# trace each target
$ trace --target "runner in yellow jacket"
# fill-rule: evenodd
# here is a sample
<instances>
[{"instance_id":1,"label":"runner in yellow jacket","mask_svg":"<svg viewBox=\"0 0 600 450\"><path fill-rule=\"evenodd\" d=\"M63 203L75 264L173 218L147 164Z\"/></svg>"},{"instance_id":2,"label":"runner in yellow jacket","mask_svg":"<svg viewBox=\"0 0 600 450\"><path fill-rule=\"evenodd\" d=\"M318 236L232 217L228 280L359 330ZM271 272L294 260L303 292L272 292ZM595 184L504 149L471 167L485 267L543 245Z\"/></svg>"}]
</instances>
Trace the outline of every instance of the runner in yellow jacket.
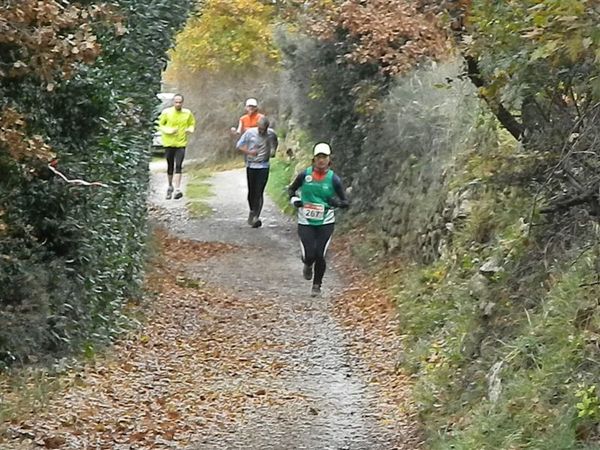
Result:
<instances>
[{"instance_id":1,"label":"runner in yellow jacket","mask_svg":"<svg viewBox=\"0 0 600 450\"><path fill-rule=\"evenodd\" d=\"M163 145L167 162L168 187L166 199L170 199L173 194L174 186L175 190L174 198L178 199L182 197L181 186L182 168L188 137L188 133L193 133L195 128L195 119L193 114L189 109L183 108L184 97L180 94L174 96L174 106L164 109L159 118L159 131L161 132Z\"/></svg>"}]
</instances>

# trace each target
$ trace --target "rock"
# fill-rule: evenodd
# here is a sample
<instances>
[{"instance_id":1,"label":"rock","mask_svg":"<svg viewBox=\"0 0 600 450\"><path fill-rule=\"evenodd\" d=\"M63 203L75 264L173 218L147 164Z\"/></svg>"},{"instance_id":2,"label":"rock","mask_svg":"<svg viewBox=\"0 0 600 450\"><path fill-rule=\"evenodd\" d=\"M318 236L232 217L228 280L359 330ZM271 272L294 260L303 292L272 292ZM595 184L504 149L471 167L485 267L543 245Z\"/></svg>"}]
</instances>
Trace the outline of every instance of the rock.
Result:
<instances>
[{"instance_id":1,"label":"rock","mask_svg":"<svg viewBox=\"0 0 600 450\"><path fill-rule=\"evenodd\" d=\"M488 317L491 316L496 305L496 303L491 301L485 301L480 304L480 309L482 310L483 314L484 317Z\"/></svg>"},{"instance_id":2,"label":"rock","mask_svg":"<svg viewBox=\"0 0 600 450\"><path fill-rule=\"evenodd\" d=\"M400 244L400 240L398 237L394 237L390 239L389 239L387 243L388 249L390 252L398 248Z\"/></svg>"},{"instance_id":3,"label":"rock","mask_svg":"<svg viewBox=\"0 0 600 450\"><path fill-rule=\"evenodd\" d=\"M441 239L438 245L438 249L439 257L442 259L447 259L451 257L450 247L449 249L448 241L444 239Z\"/></svg>"},{"instance_id":4,"label":"rock","mask_svg":"<svg viewBox=\"0 0 600 450\"><path fill-rule=\"evenodd\" d=\"M469 295L479 300L486 300L489 296L489 281L486 277L479 273L477 273L470 279L468 283Z\"/></svg>"},{"instance_id":5,"label":"rock","mask_svg":"<svg viewBox=\"0 0 600 450\"><path fill-rule=\"evenodd\" d=\"M487 260L479 269L479 273L489 277L495 274L504 270L502 266L501 266L497 257L492 257Z\"/></svg>"},{"instance_id":6,"label":"rock","mask_svg":"<svg viewBox=\"0 0 600 450\"><path fill-rule=\"evenodd\" d=\"M488 397L491 403L495 404L498 400L502 391L502 386L501 382L500 373L503 365L503 361L495 363L491 368L486 377L488 384Z\"/></svg>"},{"instance_id":7,"label":"rock","mask_svg":"<svg viewBox=\"0 0 600 450\"><path fill-rule=\"evenodd\" d=\"M453 219L463 219L468 217L472 210L473 206L471 201L467 199L463 199L455 210L453 215Z\"/></svg>"},{"instance_id":8,"label":"rock","mask_svg":"<svg viewBox=\"0 0 600 450\"><path fill-rule=\"evenodd\" d=\"M403 215L403 211L401 206L396 206L392 209L391 214L391 218L392 222L396 223L397 222L401 222L402 220Z\"/></svg>"}]
</instances>

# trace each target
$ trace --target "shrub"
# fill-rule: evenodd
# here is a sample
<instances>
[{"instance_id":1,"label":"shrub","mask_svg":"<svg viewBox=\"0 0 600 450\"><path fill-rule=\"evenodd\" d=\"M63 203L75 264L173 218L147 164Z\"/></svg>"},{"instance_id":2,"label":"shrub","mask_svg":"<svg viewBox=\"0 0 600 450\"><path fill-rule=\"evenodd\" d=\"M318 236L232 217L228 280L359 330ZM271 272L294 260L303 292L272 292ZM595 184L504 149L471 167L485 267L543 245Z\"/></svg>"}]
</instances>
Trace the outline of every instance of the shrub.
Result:
<instances>
[{"instance_id":1,"label":"shrub","mask_svg":"<svg viewBox=\"0 0 600 450\"><path fill-rule=\"evenodd\" d=\"M75 348L84 340L106 340L119 331L119 316L124 302L139 293L144 272L146 232L146 200L148 152L153 110L156 103L153 93L160 91L160 79L173 34L183 23L192 5L192 1L145 0L143 5L133 0L113 1L113 12L100 20L90 14L84 25L93 31L101 50L95 59L77 62L69 76L58 77L50 83L39 83L40 73L34 70L22 77L1 76L0 80L1 106L15 108L27 121L21 129L29 136L39 135L58 158L58 168L70 178L102 181L108 188L68 185L44 168L43 160L32 158L15 159L10 142L5 140L0 151L0 169L4 175L0 180L0 278L3 288L0 292L0 364L26 361L42 355L56 355ZM29 25L31 34L36 34L39 24L33 19ZM0 52L8 51L7 44L1 44ZM46 0L47 7L52 9L51 0Z\"/></svg>"}]
</instances>

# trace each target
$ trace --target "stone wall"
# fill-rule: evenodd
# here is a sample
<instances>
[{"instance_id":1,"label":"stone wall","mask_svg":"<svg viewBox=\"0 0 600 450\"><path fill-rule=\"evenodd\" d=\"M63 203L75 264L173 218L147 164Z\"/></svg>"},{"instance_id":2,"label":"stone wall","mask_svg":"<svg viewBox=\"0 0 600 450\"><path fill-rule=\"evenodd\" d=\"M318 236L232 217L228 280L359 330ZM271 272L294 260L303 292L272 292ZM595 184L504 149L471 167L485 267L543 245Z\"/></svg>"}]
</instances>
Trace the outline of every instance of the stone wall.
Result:
<instances>
[{"instance_id":1,"label":"stone wall","mask_svg":"<svg viewBox=\"0 0 600 450\"><path fill-rule=\"evenodd\" d=\"M420 70L398 80L382 104L381 122L369 130L360 159L346 163L344 168L353 167L352 195L355 209L367 218L380 237L386 251L402 250L421 262L430 262L438 257L453 228L452 222L468 213L471 186L452 186L462 169L456 166L461 154L473 150L480 104L472 83L461 78L462 66L458 61Z\"/></svg>"}]
</instances>

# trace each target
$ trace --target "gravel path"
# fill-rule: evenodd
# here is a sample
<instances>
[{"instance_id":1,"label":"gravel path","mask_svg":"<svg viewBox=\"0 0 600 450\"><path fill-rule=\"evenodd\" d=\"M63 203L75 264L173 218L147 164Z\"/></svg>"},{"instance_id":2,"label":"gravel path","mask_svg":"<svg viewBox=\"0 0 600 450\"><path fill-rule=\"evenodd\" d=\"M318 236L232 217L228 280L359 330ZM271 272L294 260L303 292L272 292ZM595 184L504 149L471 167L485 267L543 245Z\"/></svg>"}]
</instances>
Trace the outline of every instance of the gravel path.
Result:
<instances>
[{"instance_id":1,"label":"gravel path","mask_svg":"<svg viewBox=\"0 0 600 450\"><path fill-rule=\"evenodd\" d=\"M205 219L188 219L185 209L185 200L164 200L166 176L159 165L155 165L152 174L150 199L156 216L171 232L180 237L203 242L215 241L239 246L240 250L190 264L187 268L189 276L228 292L241 302L258 304L254 320L248 320L247 339L269 339L283 368L276 376L267 370L249 379L224 373L222 386L249 385L289 392L305 401L283 402L247 409L243 422L222 431L207 430L189 450L204 449L391 449L400 448L392 430L382 426L373 407L375 394L365 382L366 373L359 360L350 356L348 340L332 315L332 298L340 293L343 286L333 270L328 270L324 279L322 299L309 297L310 283L302 278L295 222L281 214L267 197L262 215L263 228L253 229L246 224L247 214L245 170L235 170L217 173L210 180L214 196L209 201L213 214ZM263 308L265 301L269 302L268 312Z\"/></svg>"}]
</instances>

